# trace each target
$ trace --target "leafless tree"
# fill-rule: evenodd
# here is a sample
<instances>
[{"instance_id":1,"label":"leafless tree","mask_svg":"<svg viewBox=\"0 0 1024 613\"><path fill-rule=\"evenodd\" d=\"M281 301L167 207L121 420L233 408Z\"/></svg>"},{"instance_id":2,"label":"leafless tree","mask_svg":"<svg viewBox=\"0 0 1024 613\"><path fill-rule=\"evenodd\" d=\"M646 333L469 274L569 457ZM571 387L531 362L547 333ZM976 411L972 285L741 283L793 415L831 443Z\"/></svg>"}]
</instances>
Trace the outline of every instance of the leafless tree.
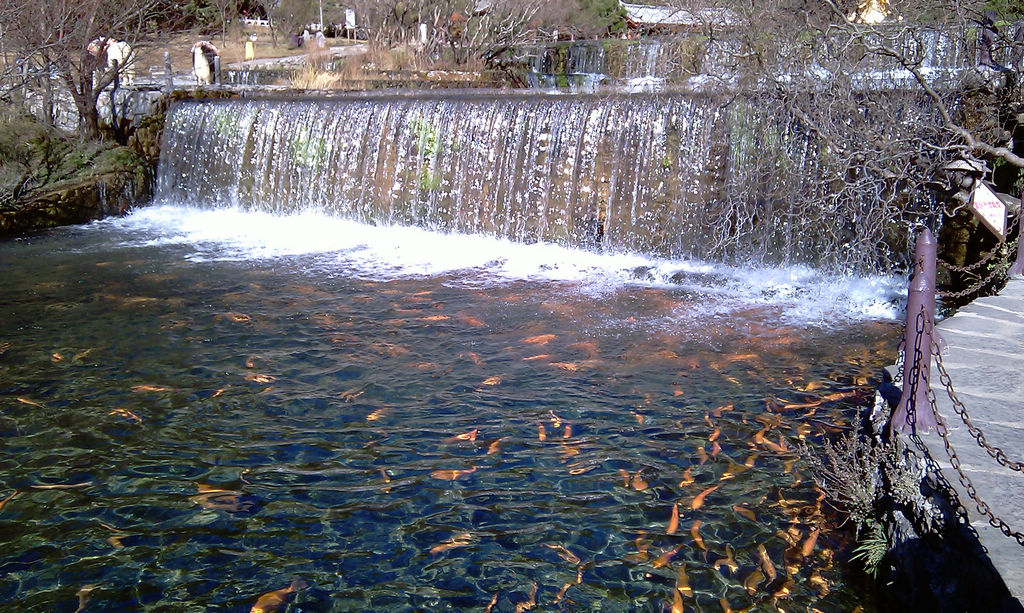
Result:
<instances>
[{"instance_id":1,"label":"leafless tree","mask_svg":"<svg viewBox=\"0 0 1024 613\"><path fill-rule=\"evenodd\" d=\"M544 0L366 0L358 5L357 12L364 16L370 30L372 42L378 47L387 49L405 45L415 49L424 57L437 57L446 49L457 64L463 64L470 61L489 61L513 46L533 40L536 15L548 3Z\"/></svg>"},{"instance_id":2,"label":"leafless tree","mask_svg":"<svg viewBox=\"0 0 1024 613\"><path fill-rule=\"evenodd\" d=\"M100 134L97 102L101 91L117 79L120 67L108 67L104 55L96 52L112 40L123 40L135 47L147 29L147 22L151 14L160 7L156 0L52 0L42 3L29 0L6 0L3 4L5 15L4 41L8 54L15 53L19 69L33 71L50 81L55 79L65 87L72 97L79 114L82 136L96 139Z\"/></svg>"},{"instance_id":3,"label":"leafless tree","mask_svg":"<svg viewBox=\"0 0 1024 613\"><path fill-rule=\"evenodd\" d=\"M816 216L846 219L848 226L874 226L878 236L926 220L937 225L960 209L965 195L946 169L959 159L986 168L989 180L999 173L1004 184L1019 183L1024 135L1017 128L1017 118L1024 110L1020 94L1021 44L1015 35L1024 33L1012 14L985 15L986 4L976 0L907 0L898 4L878 0L727 0L718 3L698 30L705 43L704 76L717 80L708 88L730 98L730 112L776 126L769 132L751 131L733 142L735 156L749 154L746 164L762 168L762 183L733 186L740 193L747 193L750 218L779 199L799 199L804 220L813 223ZM869 233L849 231L844 237L852 251L861 247L855 238ZM706 3L676 0L677 7L695 12ZM732 220L733 231L742 231L743 220ZM842 234L844 224L824 226ZM990 58L978 49L988 45Z\"/></svg>"},{"instance_id":4,"label":"leafless tree","mask_svg":"<svg viewBox=\"0 0 1024 613\"><path fill-rule=\"evenodd\" d=\"M217 10L221 28L221 44L222 48L226 45L227 29L227 25L232 18L238 16L238 4L237 0L206 0Z\"/></svg>"}]
</instances>

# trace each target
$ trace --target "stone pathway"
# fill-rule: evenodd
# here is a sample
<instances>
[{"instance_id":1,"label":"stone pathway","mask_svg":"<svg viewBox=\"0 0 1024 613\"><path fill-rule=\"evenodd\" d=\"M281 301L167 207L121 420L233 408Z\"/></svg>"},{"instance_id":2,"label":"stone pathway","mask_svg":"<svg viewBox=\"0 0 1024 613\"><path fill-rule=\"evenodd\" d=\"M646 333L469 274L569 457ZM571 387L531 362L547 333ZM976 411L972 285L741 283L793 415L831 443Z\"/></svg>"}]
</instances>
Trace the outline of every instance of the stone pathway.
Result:
<instances>
[{"instance_id":1,"label":"stone pathway","mask_svg":"<svg viewBox=\"0 0 1024 613\"><path fill-rule=\"evenodd\" d=\"M956 394L966 408L971 420L991 445L1001 448L1011 462L1024 462L1024 279L1010 281L1000 294L975 301L936 326L948 345L941 359L951 379ZM931 380L939 411L950 427L950 442L960 460L965 473L974 484L981 499L1014 531L1024 533L1024 473L1004 468L979 445L957 414L933 364ZM991 560L1014 597L1024 603L1024 547L992 526L966 493L956 472L952 467L940 436L933 433L920 436L939 463L947 480L956 487L982 545L987 549Z\"/></svg>"},{"instance_id":2,"label":"stone pathway","mask_svg":"<svg viewBox=\"0 0 1024 613\"><path fill-rule=\"evenodd\" d=\"M305 52L296 55L274 58L259 58L252 60L237 62L225 65L225 69L229 68L233 70L252 70L267 69L277 67L287 67L300 66L308 61L309 53ZM367 50L367 44L350 45L325 48L332 59L364 54Z\"/></svg>"}]
</instances>

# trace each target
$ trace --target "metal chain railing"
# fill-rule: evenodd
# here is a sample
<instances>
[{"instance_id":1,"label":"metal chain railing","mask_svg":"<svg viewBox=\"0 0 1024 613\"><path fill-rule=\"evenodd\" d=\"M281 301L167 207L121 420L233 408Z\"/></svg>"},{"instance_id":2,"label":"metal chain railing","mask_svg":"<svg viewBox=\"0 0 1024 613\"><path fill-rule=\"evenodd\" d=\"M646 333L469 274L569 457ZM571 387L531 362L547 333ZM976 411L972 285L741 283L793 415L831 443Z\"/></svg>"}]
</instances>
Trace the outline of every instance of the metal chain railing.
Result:
<instances>
[{"instance_id":1,"label":"metal chain railing","mask_svg":"<svg viewBox=\"0 0 1024 613\"><path fill-rule=\"evenodd\" d=\"M929 389L928 394L937 419L940 424L939 433L942 439L947 454L950 458L951 465L956 471L960 482L980 513L985 515L990 525L1000 530L1005 536L1015 539L1019 545L1024 546L1024 534L1014 530L1003 520L994 514L989 505L981 499L974 484L964 471L959 458L949 440L947 427L945 421L936 410L934 392Z\"/></svg>"},{"instance_id":2,"label":"metal chain railing","mask_svg":"<svg viewBox=\"0 0 1024 613\"><path fill-rule=\"evenodd\" d=\"M951 264L940 259L935 260L951 271L966 272L971 272L992 260L996 255L1000 255L997 265L993 267L985 277L977 281L967 288L958 292L937 291L937 295L947 299L960 299L973 294L992 282L997 276L1004 273L1010 264L1008 254L1016 252L1015 245L1018 241L1009 244L999 243L980 260L968 266L960 267Z\"/></svg>"},{"instance_id":3,"label":"metal chain railing","mask_svg":"<svg viewBox=\"0 0 1024 613\"><path fill-rule=\"evenodd\" d=\"M967 427L969 432L983 449L1001 465L1013 471L1024 472L1024 463L1011 461L1002 449L988 443L983 432L972 423L965 406L956 394L950 376L944 367L940 353L935 350L936 366L939 373L940 380L945 388L950 399L954 410Z\"/></svg>"},{"instance_id":4,"label":"metal chain railing","mask_svg":"<svg viewBox=\"0 0 1024 613\"><path fill-rule=\"evenodd\" d=\"M983 255L980 260L971 264L964 266L957 266L940 258L936 258L936 262L949 270L959 272L970 272L980 267L989 261L999 253L1002 243L997 243L994 247Z\"/></svg>"},{"instance_id":5,"label":"metal chain railing","mask_svg":"<svg viewBox=\"0 0 1024 613\"><path fill-rule=\"evenodd\" d=\"M933 389L929 387L927 395L930 407L938 424L937 431L942 439L945 450L962 486L980 513L986 517L990 525L1000 530L1005 536L1015 539L1019 545L1024 546L1024 533L1013 530L1004 520L994 514L991 508L979 495L976 487L963 469L961 461L949 439L949 429L945 420L938 411L937 400ZM965 407L955 393L951 379L941 362L941 353L934 342L929 349L936 358L936 364L942 383L950 397L955 411L964 422L979 445L1004 466L1013 470L1024 472L1024 465L1009 461L1002 450L987 443L983 433L971 423ZM925 327L934 327L927 317L917 317L918 338L924 337ZM908 406L909 420L916 419L912 412L917 407ZM912 366L912 370L919 368L917 359ZM916 377L910 379L912 385L916 385Z\"/></svg>"}]
</instances>

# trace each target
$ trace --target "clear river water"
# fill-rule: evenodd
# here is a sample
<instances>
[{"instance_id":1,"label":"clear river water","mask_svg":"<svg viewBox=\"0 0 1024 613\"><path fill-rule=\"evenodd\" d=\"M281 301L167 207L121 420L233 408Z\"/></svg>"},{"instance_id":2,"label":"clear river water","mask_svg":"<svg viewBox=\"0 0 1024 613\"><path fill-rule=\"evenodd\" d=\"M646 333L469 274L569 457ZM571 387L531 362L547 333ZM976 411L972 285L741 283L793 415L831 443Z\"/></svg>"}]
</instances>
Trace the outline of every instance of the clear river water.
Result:
<instances>
[{"instance_id":1,"label":"clear river water","mask_svg":"<svg viewBox=\"0 0 1024 613\"><path fill-rule=\"evenodd\" d=\"M849 426L897 344L895 282L881 277L829 278L805 267L741 268L626 253L606 253L398 226L368 225L314 212L273 214L163 200L127 216L0 243L0 601L19 611L248 611L275 589L291 611L638 611L693 610L873 611L842 566L843 537L829 528L828 511L798 450L801 443L816 449L825 433Z\"/></svg>"}]
</instances>

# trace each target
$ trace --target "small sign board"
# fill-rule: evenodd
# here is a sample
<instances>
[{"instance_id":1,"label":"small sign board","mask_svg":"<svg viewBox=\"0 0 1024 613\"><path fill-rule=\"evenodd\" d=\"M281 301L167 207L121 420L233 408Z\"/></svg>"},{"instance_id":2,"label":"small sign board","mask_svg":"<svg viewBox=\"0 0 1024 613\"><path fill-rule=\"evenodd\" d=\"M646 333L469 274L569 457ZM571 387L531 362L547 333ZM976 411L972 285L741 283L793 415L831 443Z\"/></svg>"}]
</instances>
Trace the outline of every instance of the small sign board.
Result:
<instances>
[{"instance_id":1,"label":"small sign board","mask_svg":"<svg viewBox=\"0 0 1024 613\"><path fill-rule=\"evenodd\" d=\"M1006 206L992 190L985 183L979 182L973 193L969 208L975 216L983 224L1001 241L1005 240L1006 228Z\"/></svg>"}]
</instances>

